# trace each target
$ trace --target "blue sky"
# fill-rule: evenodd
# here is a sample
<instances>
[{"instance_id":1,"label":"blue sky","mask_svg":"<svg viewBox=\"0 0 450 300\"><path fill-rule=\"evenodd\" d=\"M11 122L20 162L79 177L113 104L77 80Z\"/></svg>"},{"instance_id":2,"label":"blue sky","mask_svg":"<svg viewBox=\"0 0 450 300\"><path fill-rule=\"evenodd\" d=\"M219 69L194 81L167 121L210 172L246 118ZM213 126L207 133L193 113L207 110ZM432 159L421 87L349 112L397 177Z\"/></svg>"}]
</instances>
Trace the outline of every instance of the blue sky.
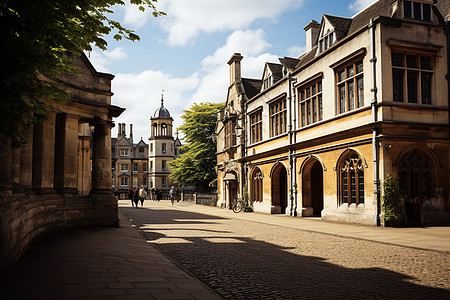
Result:
<instances>
[{"instance_id":1,"label":"blue sky","mask_svg":"<svg viewBox=\"0 0 450 300\"><path fill-rule=\"evenodd\" d=\"M208 102L225 102L229 83L229 71L227 62L233 53L240 52L244 57L242 64L242 77L261 78L265 61L278 62L277 58L285 56L296 57L304 52L306 43L303 28L313 19L320 22L322 14L350 17L371 4L376 0L188 0L159 0L157 7L168 14L164 17L153 18L150 11L140 12L134 5L117 6L113 17L127 27L134 30L142 39L138 42L123 40L118 42L108 38L108 51L95 50L88 54L92 63L97 71L110 73L116 76L112 84L113 97L111 103L127 109L114 123L127 123L127 136L129 132L129 123L133 124L134 141L138 142L141 137L147 144L150 133L150 118L160 105L161 93L164 89L164 104L169 110L174 120L175 127L181 126L183 110L189 109L193 103ZM112 131L112 137L117 136L117 125Z\"/></svg>"}]
</instances>

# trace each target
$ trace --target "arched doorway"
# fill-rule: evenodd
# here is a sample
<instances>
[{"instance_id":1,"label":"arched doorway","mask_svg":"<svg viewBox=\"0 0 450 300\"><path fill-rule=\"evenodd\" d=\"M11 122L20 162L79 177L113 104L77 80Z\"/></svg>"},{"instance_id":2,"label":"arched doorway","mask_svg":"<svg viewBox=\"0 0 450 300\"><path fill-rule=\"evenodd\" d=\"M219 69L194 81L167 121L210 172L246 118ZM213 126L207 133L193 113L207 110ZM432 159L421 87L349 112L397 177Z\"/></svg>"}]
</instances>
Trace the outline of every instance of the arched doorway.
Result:
<instances>
[{"instance_id":1,"label":"arched doorway","mask_svg":"<svg viewBox=\"0 0 450 300\"><path fill-rule=\"evenodd\" d=\"M398 164L399 170L399 181L400 193L404 199L404 210L406 217L406 221L408 225L420 225L422 222L422 204L433 197L434 185L434 164L428 155L423 151L419 149L412 149L402 156Z\"/></svg>"},{"instance_id":2,"label":"arched doorway","mask_svg":"<svg viewBox=\"0 0 450 300\"><path fill-rule=\"evenodd\" d=\"M272 213L278 213L285 214L287 205L287 172L285 167L280 163L275 168L273 171L272 176Z\"/></svg>"},{"instance_id":3,"label":"arched doorway","mask_svg":"<svg viewBox=\"0 0 450 300\"><path fill-rule=\"evenodd\" d=\"M232 205L234 201L234 200L237 196L238 187L237 182L237 177L235 173L233 172L229 172L227 173L226 173L223 179L226 185L226 193L227 205L229 209L232 209Z\"/></svg>"},{"instance_id":4,"label":"arched doorway","mask_svg":"<svg viewBox=\"0 0 450 300\"><path fill-rule=\"evenodd\" d=\"M321 163L315 159L311 159L305 166L302 173L302 205L304 210L302 216L320 216L323 209L323 169Z\"/></svg>"}]
</instances>

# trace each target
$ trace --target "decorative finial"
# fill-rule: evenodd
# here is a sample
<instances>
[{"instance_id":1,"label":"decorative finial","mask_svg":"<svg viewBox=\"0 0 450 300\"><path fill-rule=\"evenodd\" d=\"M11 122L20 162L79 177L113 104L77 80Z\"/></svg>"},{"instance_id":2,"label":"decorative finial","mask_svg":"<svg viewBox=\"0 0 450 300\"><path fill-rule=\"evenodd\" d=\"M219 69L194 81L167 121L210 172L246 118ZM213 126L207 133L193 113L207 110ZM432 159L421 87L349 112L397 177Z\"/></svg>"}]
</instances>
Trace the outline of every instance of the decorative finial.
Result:
<instances>
[{"instance_id":1,"label":"decorative finial","mask_svg":"<svg viewBox=\"0 0 450 300\"><path fill-rule=\"evenodd\" d=\"M162 89L161 102L161 107L163 107L163 106L164 98L163 100L164 89Z\"/></svg>"},{"instance_id":2,"label":"decorative finial","mask_svg":"<svg viewBox=\"0 0 450 300\"><path fill-rule=\"evenodd\" d=\"M178 134L179 134L177 129L176 132L176 137L178 140Z\"/></svg>"}]
</instances>

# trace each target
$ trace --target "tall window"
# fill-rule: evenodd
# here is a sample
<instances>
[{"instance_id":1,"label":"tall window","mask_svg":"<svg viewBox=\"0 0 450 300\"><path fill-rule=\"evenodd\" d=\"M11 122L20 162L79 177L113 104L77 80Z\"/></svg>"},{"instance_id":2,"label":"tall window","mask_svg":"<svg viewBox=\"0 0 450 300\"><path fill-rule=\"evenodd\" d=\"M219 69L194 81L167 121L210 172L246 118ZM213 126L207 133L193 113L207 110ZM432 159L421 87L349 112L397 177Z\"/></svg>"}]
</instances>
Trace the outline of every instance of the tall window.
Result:
<instances>
[{"instance_id":1,"label":"tall window","mask_svg":"<svg viewBox=\"0 0 450 300\"><path fill-rule=\"evenodd\" d=\"M147 163L143 163L143 172L147 172Z\"/></svg>"},{"instance_id":2,"label":"tall window","mask_svg":"<svg viewBox=\"0 0 450 300\"><path fill-rule=\"evenodd\" d=\"M145 177L143 177L143 185L146 186L147 186L147 178Z\"/></svg>"},{"instance_id":3,"label":"tall window","mask_svg":"<svg viewBox=\"0 0 450 300\"><path fill-rule=\"evenodd\" d=\"M162 160L162 170L166 170L167 164L166 160Z\"/></svg>"},{"instance_id":4,"label":"tall window","mask_svg":"<svg viewBox=\"0 0 450 300\"><path fill-rule=\"evenodd\" d=\"M162 143L162 153L166 153L167 149L166 143Z\"/></svg>"},{"instance_id":5,"label":"tall window","mask_svg":"<svg viewBox=\"0 0 450 300\"><path fill-rule=\"evenodd\" d=\"M133 163L133 172L138 172L138 163Z\"/></svg>"},{"instance_id":6,"label":"tall window","mask_svg":"<svg viewBox=\"0 0 450 300\"><path fill-rule=\"evenodd\" d=\"M128 186L128 178L126 177L121 177L120 180L121 184L120 182L121 186Z\"/></svg>"},{"instance_id":7,"label":"tall window","mask_svg":"<svg viewBox=\"0 0 450 300\"><path fill-rule=\"evenodd\" d=\"M353 155L348 158L341 163L340 174L340 204L346 203L349 205L354 203L356 205L364 203L364 177L363 164L361 159L357 155Z\"/></svg>"},{"instance_id":8,"label":"tall window","mask_svg":"<svg viewBox=\"0 0 450 300\"><path fill-rule=\"evenodd\" d=\"M323 52L324 51L333 45L335 41L335 36L334 31L333 31L328 34L324 36L318 41L319 51L319 52Z\"/></svg>"},{"instance_id":9,"label":"tall window","mask_svg":"<svg viewBox=\"0 0 450 300\"><path fill-rule=\"evenodd\" d=\"M251 181L252 179L252 200L258 202L262 202L263 200L262 180L263 179L261 170L259 168L255 168L255 169L252 174Z\"/></svg>"},{"instance_id":10,"label":"tall window","mask_svg":"<svg viewBox=\"0 0 450 300\"><path fill-rule=\"evenodd\" d=\"M364 106L364 91L363 68L363 64L362 60L361 60L336 70L337 94L338 98L338 102L337 104L339 113L342 113L350 111L360 107Z\"/></svg>"},{"instance_id":11,"label":"tall window","mask_svg":"<svg viewBox=\"0 0 450 300\"><path fill-rule=\"evenodd\" d=\"M431 90L433 70L432 67L432 57L428 55L423 55L411 53L392 52L393 84L393 99L397 102L405 102L405 100L409 103L431 104Z\"/></svg>"},{"instance_id":12,"label":"tall window","mask_svg":"<svg viewBox=\"0 0 450 300\"><path fill-rule=\"evenodd\" d=\"M225 130L225 148L229 148L236 145L237 142L236 137L235 126L236 128L236 120L230 120L226 123Z\"/></svg>"},{"instance_id":13,"label":"tall window","mask_svg":"<svg viewBox=\"0 0 450 300\"><path fill-rule=\"evenodd\" d=\"M150 151L152 154L153 150L153 143L150 143Z\"/></svg>"},{"instance_id":14,"label":"tall window","mask_svg":"<svg viewBox=\"0 0 450 300\"><path fill-rule=\"evenodd\" d=\"M153 170L153 161L150 161L150 170Z\"/></svg>"},{"instance_id":15,"label":"tall window","mask_svg":"<svg viewBox=\"0 0 450 300\"><path fill-rule=\"evenodd\" d=\"M299 117L301 126L305 126L323 120L323 113L322 90L322 83L321 78L319 81L315 81L299 88L298 92L300 96L299 107Z\"/></svg>"},{"instance_id":16,"label":"tall window","mask_svg":"<svg viewBox=\"0 0 450 300\"><path fill-rule=\"evenodd\" d=\"M250 139L251 143L255 143L261 141L262 139L262 112L260 109L259 111L254 113L250 115L250 127L251 135Z\"/></svg>"},{"instance_id":17,"label":"tall window","mask_svg":"<svg viewBox=\"0 0 450 300\"><path fill-rule=\"evenodd\" d=\"M413 149L403 156L399 164L399 181L401 194L405 196L407 201L412 202L418 202L422 203L427 200L432 196L432 183L433 165L430 159L423 151L417 149Z\"/></svg>"},{"instance_id":18,"label":"tall window","mask_svg":"<svg viewBox=\"0 0 450 300\"><path fill-rule=\"evenodd\" d=\"M286 132L286 100L287 99L283 98L282 99L272 103L269 106L270 128L270 136L273 137L281 134Z\"/></svg>"},{"instance_id":19,"label":"tall window","mask_svg":"<svg viewBox=\"0 0 450 300\"><path fill-rule=\"evenodd\" d=\"M119 165L121 166L121 171L124 172L128 172L129 170L129 165L127 164L123 164Z\"/></svg>"},{"instance_id":20,"label":"tall window","mask_svg":"<svg viewBox=\"0 0 450 300\"><path fill-rule=\"evenodd\" d=\"M167 132L167 124L163 123L161 125L161 134L162 136L166 136L168 135Z\"/></svg>"},{"instance_id":21,"label":"tall window","mask_svg":"<svg viewBox=\"0 0 450 300\"><path fill-rule=\"evenodd\" d=\"M161 181L162 185L163 186L165 187L166 185L166 177L162 177L161 179L162 183Z\"/></svg>"},{"instance_id":22,"label":"tall window","mask_svg":"<svg viewBox=\"0 0 450 300\"><path fill-rule=\"evenodd\" d=\"M144 153L144 147L139 147L139 153Z\"/></svg>"},{"instance_id":23,"label":"tall window","mask_svg":"<svg viewBox=\"0 0 450 300\"><path fill-rule=\"evenodd\" d=\"M266 89L270 87L273 83L273 80L271 75L269 75L269 76L265 78L263 83L264 89Z\"/></svg>"}]
</instances>

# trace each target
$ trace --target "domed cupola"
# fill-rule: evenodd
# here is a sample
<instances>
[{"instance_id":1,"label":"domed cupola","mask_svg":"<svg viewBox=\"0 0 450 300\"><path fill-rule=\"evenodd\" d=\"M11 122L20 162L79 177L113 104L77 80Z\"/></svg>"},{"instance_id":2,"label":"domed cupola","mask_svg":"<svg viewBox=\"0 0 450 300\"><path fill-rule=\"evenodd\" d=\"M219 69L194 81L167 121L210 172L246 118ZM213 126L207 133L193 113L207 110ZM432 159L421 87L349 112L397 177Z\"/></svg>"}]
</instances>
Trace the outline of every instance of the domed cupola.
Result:
<instances>
[{"instance_id":1,"label":"domed cupola","mask_svg":"<svg viewBox=\"0 0 450 300\"><path fill-rule=\"evenodd\" d=\"M150 119L171 119L171 117L169 111L164 106L164 101L163 96L162 94L161 101L161 105L155 112L152 118Z\"/></svg>"}]
</instances>

